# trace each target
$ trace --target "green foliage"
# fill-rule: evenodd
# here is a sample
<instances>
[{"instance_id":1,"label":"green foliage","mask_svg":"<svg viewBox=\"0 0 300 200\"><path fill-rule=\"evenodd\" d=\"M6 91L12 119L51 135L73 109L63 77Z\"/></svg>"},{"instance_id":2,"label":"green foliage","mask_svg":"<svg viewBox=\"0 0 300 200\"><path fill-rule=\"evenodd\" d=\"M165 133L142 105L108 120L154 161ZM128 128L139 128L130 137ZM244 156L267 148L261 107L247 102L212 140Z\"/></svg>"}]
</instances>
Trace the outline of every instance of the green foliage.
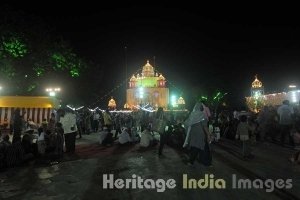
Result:
<instances>
[{"instance_id":1,"label":"green foliage","mask_svg":"<svg viewBox=\"0 0 300 200\"><path fill-rule=\"evenodd\" d=\"M15 77L16 75L16 71L12 64L8 61L3 61L3 59L0 63L0 70L2 76L4 76L0 78L5 79L11 79Z\"/></svg>"},{"instance_id":2,"label":"green foliage","mask_svg":"<svg viewBox=\"0 0 300 200\"><path fill-rule=\"evenodd\" d=\"M86 68L86 64L74 53L69 49L68 48L65 52L61 53L55 52L51 57L53 64L53 68L55 71L62 70L60 71L68 70L70 76L75 78L80 76L80 72L85 68Z\"/></svg>"},{"instance_id":3,"label":"green foliage","mask_svg":"<svg viewBox=\"0 0 300 200\"><path fill-rule=\"evenodd\" d=\"M53 53L52 57L51 55L52 60L54 63L53 69L57 71L58 70L62 70L66 69L68 65L67 60L64 55L61 54L56 52L57 53Z\"/></svg>"},{"instance_id":4,"label":"green foliage","mask_svg":"<svg viewBox=\"0 0 300 200\"><path fill-rule=\"evenodd\" d=\"M40 84L49 80L56 80L68 78L78 78L86 68L87 64L77 55L68 43L64 41L55 33L51 33L49 30L40 19L17 12L7 12L0 9L0 76L1 82L6 82L11 88L11 93L21 95L33 94L44 89L39 88Z\"/></svg>"},{"instance_id":5,"label":"green foliage","mask_svg":"<svg viewBox=\"0 0 300 200\"><path fill-rule=\"evenodd\" d=\"M34 72L35 70L35 75L38 77L40 77L44 75L45 73L45 68L40 66L36 66L34 67L33 68Z\"/></svg>"},{"instance_id":6,"label":"green foliage","mask_svg":"<svg viewBox=\"0 0 300 200\"><path fill-rule=\"evenodd\" d=\"M199 96L198 100L201 101L205 101L207 105L215 105L219 104L222 99L223 99L226 94L227 96L227 93L218 92L214 92L215 95L203 95L203 94Z\"/></svg>"},{"instance_id":7,"label":"green foliage","mask_svg":"<svg viewBox=\"0 0 300 200\"><path fill-rule=\"evenodd\" d=\"M34 90L37 86L37 85L38 84L34 83L32 84L27 87L27 91L30 92Z\"/></svg>"},{"instance_id":8,"label":"green foliage","mask_svg":"<svg viewBox=\"0 0 300 200\"><path fill-rule=\"evenodd\" d=\"M74 77L79 77L79 69L77 68L72 68L70 71L71 76Z\"/></svg>"},{"instance_id":9,"label":"green foliage","mask_svg":"<svg viewBox=\"0 0 300 200\"><path fill-rule=\"evenodd\" d=\"M24 43L19 39L14 37L11 37L7 39L2 39L2 48L1 48L4 54L5 53L15 58L18 58L23 57L27 54L28 50L26 44Z\"/></svg>"}]
</instances>

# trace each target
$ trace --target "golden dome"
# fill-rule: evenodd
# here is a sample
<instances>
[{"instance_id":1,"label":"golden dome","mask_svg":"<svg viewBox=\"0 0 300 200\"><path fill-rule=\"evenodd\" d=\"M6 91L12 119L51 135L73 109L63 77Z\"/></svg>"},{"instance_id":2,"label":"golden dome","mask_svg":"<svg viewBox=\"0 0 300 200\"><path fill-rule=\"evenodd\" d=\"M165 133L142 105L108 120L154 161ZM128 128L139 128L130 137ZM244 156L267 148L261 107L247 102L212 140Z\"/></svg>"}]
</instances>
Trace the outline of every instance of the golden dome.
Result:
<instances>
[{"instance_id":1,"label":"golden dome","mask_svg":"<svg viewBox=\"0 0 300 200\"><path fill-rule=\"evenodd\" d=\"M158 80L165 80L165 78L161 73L158 78Z\"/></svg>"},{"instance_id":2,"label":"golden dome","mask_svg":"<svg viewBox=\"0 0 300 200\"><path fill-rule=\"evenodd\" d=\"M132 76L130 79L130 81L136 81L137 78L133 75Z\"/></svg>"},{"instance_id":3,"label":"golden dome","mask_svg":"<svg viewBox=\"0 0 300 200\"><path fill-rule=\"evenodd\" d=\"M112 96L110 100L109 99L108 107L116 108L114 107L116 107L116 103L114 99L113 98Z\"/></svg>"},{"instance_id":4,"label":"golden dome","mask_svg":"<svg viewBox=\"0 0 300 200\"><path fill-rule=\"evenodd\" d=\"M252 88L258 88L262 87L262 82L258 80L257 76L256 74L255 79L252 83Z\"/></svg>"},{"instance_id":5,"label":"golden dome","mask_svg":"<svg viewBox=\"0 0 300 200\"><path fill-rule=\"evenodd\" d=\"M143 68L142 72L145 77L153 77L154 75L154 70L153 66L149 63L149 60L147 60L147 62L143 67Z\"/></svg>"},{"instance_id":6,"label":"golden dome","mask_svg":"<svg viewBox=\"0 0 300 200\"><path fill-rule=\"evenodd\" d=\"M185 99L184 101L183 97L180 97L178 100L178 104L183 105L181 104L185 104Z\"/></svg>"},{"instance_id":7,"label":"golden dome","mask_svg":"<svg viewBox=\"0 0 300 200\"><path fill-rule=\"evenodd\" d=\"M124 109L126 109L130 108L129 104L125 103L124 105Z\"/></svg>"}]
</instances>

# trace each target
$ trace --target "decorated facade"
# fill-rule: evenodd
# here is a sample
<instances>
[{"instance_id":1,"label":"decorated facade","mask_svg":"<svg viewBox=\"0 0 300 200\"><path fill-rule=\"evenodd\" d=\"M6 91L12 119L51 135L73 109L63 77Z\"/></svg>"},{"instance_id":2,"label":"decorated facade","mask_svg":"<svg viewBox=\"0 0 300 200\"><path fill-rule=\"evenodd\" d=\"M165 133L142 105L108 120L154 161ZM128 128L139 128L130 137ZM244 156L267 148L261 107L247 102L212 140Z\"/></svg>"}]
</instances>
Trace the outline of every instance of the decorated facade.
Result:
<instances>
[{"instance_id":1,"label":"decorated facade","mask_svg":"<svg viewBox=\"0 0 300 200\"><path fill-rule=\"evenodd\" d=\"M141 74L133 74L129 82L129 87L126 94L126 105L132 109L140 106L144 106L148 105L154 108L160 107L167 108L169 103L169 89L166 84L166 78L161 74L155 73L154 67L148 62L143 66Z\"/></svg>"},{"instance_id":2,"label":"decorated facade","mask_svg":"<svg viewBox=\"0 0 300 200\"><path fill-rule=\"evenodd\" d=\"M293 104L299 104L300 96L300 90L297 90L296 87L287 92L274 93L270 94L265 94L264 92L264 88L262 82L258 80L257 76L256 74L255 79L252 83L251 92L251 96L247 97L246 98L246 103L249 109L250 110L254 112L259 112L263 107L264 106L276 106L281 105L284 100L288 100Z\"/></svg>"}]
</instances>

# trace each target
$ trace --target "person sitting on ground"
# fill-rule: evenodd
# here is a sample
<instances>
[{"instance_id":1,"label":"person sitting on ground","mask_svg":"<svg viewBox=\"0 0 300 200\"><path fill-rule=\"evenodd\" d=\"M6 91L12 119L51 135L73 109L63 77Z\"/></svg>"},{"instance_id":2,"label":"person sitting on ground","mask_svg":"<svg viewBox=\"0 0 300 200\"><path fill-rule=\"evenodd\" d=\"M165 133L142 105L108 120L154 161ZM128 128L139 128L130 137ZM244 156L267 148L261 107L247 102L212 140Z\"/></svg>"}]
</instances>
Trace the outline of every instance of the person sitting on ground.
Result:
<instances>
[{"instance_id":1,"label":"person sitting on ground","mask_svg":"<svg viewBox=\"0 0 300 200\"><path fill-rule=\"evenodd\" d=\"M26 133L27 134L23 135L21 143L24 151L24 161L27 161L33 158L34 156L33 151L33 147L31 139L31 136L30 135Z\"/></svg>"},{"instance_id":2,"label":"person sitting on ground","mask_svg":"<svg viewBox=\"0 0 300 200\"><path fill-rule=\"evenodd\" d=\"M131 130L131 138L132 142L137 143L139 143L141 138L140 137L140 136L137 131L137 128L136 127L132 127Z\"/></svg>"},{"instance_id":3,"label":"person sitting on ground","mask_svg":"<svg viewBox=\"0 0 300 200\"><path fill-rule=\"evenodd\" d=\"M10 141L9 135L5 135L3 138L3 139L0 144L1 147L4 146L6 147L11 145L12 143Z\"/></svg>"},{"instance_id":4,"label":"person sitting on ground","mask_svg":"<svg viewBox=\"0 0 300 200\"><path fill-rule=\"evenodd\" d=\"M156 143L154 138L150 130L150 127L148 126L149 127L145 129L141 134L140 146L146 148L152 146Z\"/></svg>"},{"instance_id":5,"label":"person sitting on ground","mask_svg":"<svg viewBox=\"0 0 300 200\"><path fill-rule=\"evenodd\" d=\"M126 144L130 144L132 141L130 136L128 132L127 133L127 128L124 127L120 135L119 136L119 143L122 145Z\"/></svg>"},{"instance_id":6,"label":"person sitting on ground","mask_svg":"<svg viewBox=\"0 0 300 200\"><path fill-rule=\"evenodd\" d=\"M0 169L6 167L6 156L8 147L12 145L10 141L9 142L9 138L10 140L9 135L5 135L3 138L3 139L0 143Z\"/></svg>"}]
</instances>

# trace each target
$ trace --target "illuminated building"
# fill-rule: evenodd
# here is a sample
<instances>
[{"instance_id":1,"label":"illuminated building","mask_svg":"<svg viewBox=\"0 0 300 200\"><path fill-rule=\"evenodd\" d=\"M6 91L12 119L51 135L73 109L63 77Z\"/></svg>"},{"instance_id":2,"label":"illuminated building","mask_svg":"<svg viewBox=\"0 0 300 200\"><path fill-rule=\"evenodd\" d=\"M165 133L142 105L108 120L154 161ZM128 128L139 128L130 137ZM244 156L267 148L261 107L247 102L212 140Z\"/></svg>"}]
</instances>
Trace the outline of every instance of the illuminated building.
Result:
<instances>
[{"instance_id":1,"label":"illuminated building","mask_svg":"<svg viewBox=\"0 0 300 200\"><path fill-rule=\"evenodd\" d=\"M167 108L169 103L169 90L166 85L166 81L165 77L161 74L155 73L154 68L148 61L143 67L141 74L132 75L129 82L129 87L126 94L126 102L130 108L134 108L139 105L149 105L153 107L160 107Z\"/></svg>"},{"instance_id":2,"label":"illuminated building","mask_svg":"<svg viewBox=\"0 0 300 200\"><path fill-rule=\"evenodd\" d=\"M249 109L254 112L259 112L262 108L264 106L276 106L281 105L284 100L289 100L291 104L299 104L300 98L300 90L297 90L296 86L292 84L289 88L291 89L287 92L284 92L268 94L264 94L264 88L262 82L258 80L257 76L255 76L255 80L252 83L251 91L251 95L250 97L246 97L246 103Z\"/></svg>"},{"instance_id":3,"label":"illuminated building","mask_svg":"<svg viewBox=\"0 0 300 200\"><path fill-rule=\"evenodd\" d=\"M256 74L255 79L252 83L251 92L251 96L255 98L257 98L263 95L264 95L264 88L261 81L258 80L257 76Z\"/></svg>"}]
</instances>

